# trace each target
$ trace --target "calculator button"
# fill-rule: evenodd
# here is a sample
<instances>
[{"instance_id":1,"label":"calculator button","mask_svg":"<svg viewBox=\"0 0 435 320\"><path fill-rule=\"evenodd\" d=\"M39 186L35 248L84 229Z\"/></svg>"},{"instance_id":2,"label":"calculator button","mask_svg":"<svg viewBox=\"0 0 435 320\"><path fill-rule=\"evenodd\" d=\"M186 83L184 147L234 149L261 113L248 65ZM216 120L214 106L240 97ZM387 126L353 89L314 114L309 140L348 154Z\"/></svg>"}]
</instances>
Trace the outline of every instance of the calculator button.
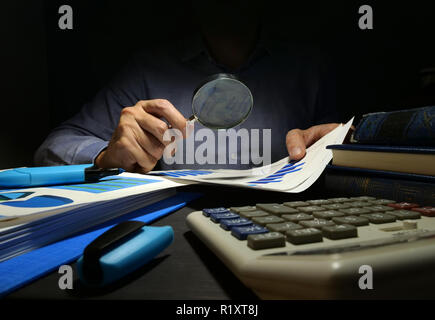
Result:
<instances>
[{"instance_id":1,"label":"calculator button","mask_svg":"<svg viewBox=\"0 0 435 320\"><path fill-rule=\"evenodd\" d=\"M261 226L257 225L250 225L252 226L238 227L233 227L231 230L231 234L235 237L240 240L246 240L247 236L253 234L260 234L269 232L267 229Z\"/></svg>"},{"instance_id":2,"label":"calculator button","mask_svg":"<svg viewBox=\"0 0 435 320\"><path fill-rule=\"evenodd\" d=\"M366 207L362 208L354 208L342 209L339 211L347 215L353 215L351 216L363 214L368 214L374 212L369 208Z\"/></svg>"},{"instance_id":3,"label":"calculator button","mask_svg":"<svg viewBox=\"0 0 435 320\"><path fill-rule=\"evenodd\" d=\"M266 224L281 223L285 221L285 220L281 218L276 216L270 215L271 216L260 217L256 217L252 218L252 221L257 224L263 226L268 225Z\"/></svg>"},{"instance_id":4,"label":"calculator button","mask_svg":"<svg viewBox=\"0 0 435 320\"><path fill-rule=\"evenodd\" d=\"M249 220L244 218L237 218L235 219L222 219L220 222L220 226L225 230L230 230L234 227L247 226L254 224Z\"/></svg>"},{"instance_id":5,"label":"calculator button","mask_svg":"<svg viewBox=\"0 0 435 320\"><path fill-rule=\"evenodd\" d=\"M358 235L357 229L355 226L351 225L341 224L342 225L328 226L322 228L323 236L329 239L335 240L340 239L344 239L348 238L357 237Z\"/></svg>"},{"instance_id":6,"label":"calculator button","mask_svg":"<svg viewBox=\"0 0 435 320\"><path fill-rule=\"evenodd\" d=\"M211 215L209 214L225 213L229 212L229 210L223 207L218 207L220 208L207 208L203 209L203 215L208 217Z\"/></svg>"},{"instance_id":7,"label":"calculator button","mask_svg":"<svg viewBox=\"0 0 435 320\"><path fill-rule=\"evenodd\" d=\"M257 204L256 207L263 210L275 215L290 214L299 212L297 211L299 210L275 203L272 203L270 204Z\"/></svg>"},{"instance_id":8,"label":"calculator button","mask_svg":"<svg viewBox=\"0 0 435 320\"><path fill-rule=\"evenodd\" d=\"M393 203L395 203L395 201L394 200L384 199L379 199L370 201L372 204L381 205L385 205Z\"/></svg>"},{"instance_id":9,"label":"calculator button","mask_svg":"<svg viewBox=\"0 0 435 320\"><path fill-rule=\"evenodd\" d=\"M414 219L419 219L421 218L421 214L417 212L409 210L394 210L387 213L393 215L399 220Z\"/></svg>"},{"instance_id":10,"label":"calculator button","mask_svg":"<svg viewBox=\"0 0 435 320\"><path fill-rule=\"evenodd\" d=\"M299 224L305 227L312 228L321 228L327 226L332 226L336 224L334 222L330 220L320 219L314 219L312 220L300 221Z\"/></svg>"},{"instance_id":11,"label":"calculator button","mask_svg":"<svg viewBox=\"0 0 435 320\"><path fill-rule=\"evenodd\" d=\"M300 225L299 224L288 221L289 222L277 223L271 224L267 224L266 226L270 231L277 232L285 233L286 231L300 229L304 228Z\"/></svg>"},{"instance_id":12,"label":"calculator button","mask_svg":"<svg viewBox=\"0 0 435 320\"><path fill-rule=\"evenodd\" d=\"M331 204L331 201L323 199L319 199L317 200L311 200L307 201L309 204L317 206L329 204Z\"/></svg>"},{"instance_id":13,"label":"calculator button","mask_svg":"<svg viewBox=\"0 0 435 320\"><path fill-rule=\"evenodd\" d=\"M358 216L348 216L344 217L340 217L334 218L332 220L337 224L347 224L357 226L364 226L369 224L369 220L367 218Z\"/></svg>"},{"instance_id":14,"label":"calculator button","mask_svg":"<svg viewBox=\"0 0 435 320\"><path fill-rule=\"evenodd\" d=\"M332 203L334 204L322 205L323 208L330 210L336 210L349 208L352 207L348 204L336 203Z\"/></svg>"},{"instance_id":15,"label":"calculator button","mask_svg":"<svg viewBox=\"0 0 435 320\"><path fill-rule=\"evenodd\" d=\"M392 215L384 213L374 213L370 214L362 215L364 217L368 219L369 219L370 223L378 224L387 223L388 223L396 221L396 217Z\"/></svg>"},{"instance_id":16,"label":"calculator button","mask_svg":"<svg viewBox=\"0 0 435 320\"><path fill-rule=\"evenodd\" d=\"M304 244L318 242L322 242L323 240L322 232L319 230L315 228L304 228L306 229L292 230L286 232L287 240L288 241L293 244Z\"/></svg>"},{"instance_id":17,"label":"calculator button","mask_svg":"<svg viewBox=\"0 0 435 320\"><path fill-rule=\"evenodd\" d=\"M353 200L364 201L369 201L376 200L376 198L375 197L367 196L360 196L356 197L352 197L349 199Z\"/></svg>"},{"instance_id":18,"label":"calculator button","mask_svg":"<svg viewBox=\"0 0 435 320\"><path fill-rule=\"evenodd\" d=\"M355 202L350 202L348 203L350 207L356 207L354 208L363 207L372 206L373 204L369 202L365 201L353 201Z\"/></svg>"},{"instance_id":19,"label":"calculator button","mask_svg":"<svg viewBox=\"0 0 435 320\"><path fill-rule=\"evenodd\" d=\"M252 234L247 237L247 245L251 248L255 250L265 249L279 247L284 247L286 238L284 235L278 232L267 232L269 233L259 234Z\"/></svg>"},{"instance_id":20,"label":"calculator button","mask_svg":"<svg viewBox=\"0 0 435 320\"><path fill-rule=\"evenodd\" d=\"M283 205L293 208L301 207L305 207L310 205L309 203L301 201L293 201L291 202L284 202Z\"/></svg>"},{"instance_id":21,"label":"calculator button","mask_svg":"<svg viewBox=\"0 0 435 320\"><path fill-rule=\"evenodd\" d=\"M352 199L343 197L340 197L336 198L330 198L329 200L334 203L340 203L352 201Z\"/></svg>"},{"instance_id":22,"label":"calculator button","mask_svg":"<svg viewBox=\"0 0 435 320\"><path fill-rule=\"evenodd\" d=\"M257 210L255 206L242 206L240 207L230 207L229 209L234 212L238 213L248 211L253 211Z\"/></svg>"},{"instance_id":23,"label":"calculator button","mask_svg":"<svg viewBox=\"0 0 435 320\"><path fill-rule=\"evenodd\" d=\"M267 216L270 215L266 212L261 210L256 210L254 211L243 211L239 212L240 217L241 216L249 219L255 217Z\"/></svg>"},{"instance_id":24,"label":"calculator button","mask_svg":"<svg viewBox=\"0 0 435 320\"><path fill-rule=\"evenodd\" d=\"M301 207L297 209L301 212L308 213L310 213L316 211L322 211L326 210L326 209L319 206L308 206L306 207Z\"/></svg>"},{"instance_id":25,"label":"calculator button","mask_svg":"<svg viewBox=\"0 0 435 320\"><path fill-rule=\"evenodd\" d=\"M426 207L416 208L410 210L418 212L425 216L432 217L434 217L435 215L435 207L425 206Z\"/></svg>"},{"instance_id":26,"label":"calculator button","mask_svg":"<svg viewBox=\"0 0 435 320\"><path fill-rule=\"evenodd\" d=\"M390 203L386 205L389 206L395 209L403 209L408 210L410 209L419 207L419 205L414 203L402 202L400 203Z\"/></svg>"},{"instance_id":27,"label":"calculator button","mask_svg":"<svg viewBox=\"0 0 435 320\"><path fill-rule=\"evenodd\" d=\"M210 213L210 217L213 222L218 223L223 219L234 219L239 218L239 215L236 214L229 211L225 213Z\"/></svg>"},{"instance_id":28,"label":"calculator button","mask_svg":"<svg viewBox=\"0 0 435 320\"><path fill-rule=\"evenodd\" d=\"M342 212L333 210L326 210L328 211L323 211L313 212L313 216L316 218L325 219L331 219L335 217L341 217L346 215Z\"/></svg>"},{"instance_id":29,"label":"calculator button","mask_svg":"<svg viewBox=\"0 0 435 320\"><path fill-rule=\"evenodd\" d=\"M392 211L395 209L389 206L383 205L375 205L367 208L373 212L381 212Z\"/></svg>"},{"instance_id":30,"label":"calculator button","mask_svg":"<svg viewBox=\"0 0 435 320\"><path fill-rule=\"evenodd\" d=\"M304 213L297 213L299 214L283 215L280 217L291 222L296 222L296 223L300 221L306 220L310 220L314 218L312 215Z\"/></svg>"}]
</instances>

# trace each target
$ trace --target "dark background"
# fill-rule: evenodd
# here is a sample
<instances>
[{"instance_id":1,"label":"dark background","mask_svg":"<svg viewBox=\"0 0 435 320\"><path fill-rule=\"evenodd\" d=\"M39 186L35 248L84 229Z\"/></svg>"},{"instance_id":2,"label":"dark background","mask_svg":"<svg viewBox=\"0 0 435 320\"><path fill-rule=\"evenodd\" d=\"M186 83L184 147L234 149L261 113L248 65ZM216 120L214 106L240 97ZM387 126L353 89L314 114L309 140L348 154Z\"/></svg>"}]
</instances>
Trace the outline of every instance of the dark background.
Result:
<instances>
[{"instance_id":1,"label":"dark background","mask_svg":"<svg viewBox=\"0 0 435 320\"><path fill-rule=\"evenodd\" d=\"M52 128L72 115L112 77L136 50L153 46L158 42L169 41L179 33L184 33L195 27L189 1L168 2L164 1L117 1L111 0L77 1L38 0L16 1L3 1L0 13L1 47L0 65L1 69L1 124L0 129L1 145L0 168L32 165L33 154ZM265 1L264 24L274 31L273 35L280 39L314 46L329 54L337 76L337 105L343 121L354 115L361 115L368 112L393 110L430 104L435 104L433 87L423 90L421 69L435 67L435 1L394 2L380 1L270 1ZM60 30L58 26L58 8L65 3L71 5L74 11L74 30ZM374 30L359 30L358 25L358 8L365 4L371 5L374 13Z\"/></svg>"}]
</instances>

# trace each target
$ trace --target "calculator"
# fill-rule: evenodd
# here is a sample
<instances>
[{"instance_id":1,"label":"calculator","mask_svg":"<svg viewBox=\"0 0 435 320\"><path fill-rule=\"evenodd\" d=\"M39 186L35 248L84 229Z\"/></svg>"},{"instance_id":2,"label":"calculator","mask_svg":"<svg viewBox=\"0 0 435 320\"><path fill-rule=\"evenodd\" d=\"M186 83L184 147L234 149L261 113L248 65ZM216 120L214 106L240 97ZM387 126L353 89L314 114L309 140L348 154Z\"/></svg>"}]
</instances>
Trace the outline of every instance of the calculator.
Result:
<instances>
[{"instance_id":1,"label":"calculator","mask_svg":"<svg viewBox=\"0 0 435 320\"><path fill-rule=\"evenodd\" d=\"M433 291L435 280L435 208L414 203L402 202L365 196L275 203L260 203L237 207L205 208L187 215L187 224L196 236L206 244L241 281L263 299L393 298L397 297L412 298L413 292Z\"/></svg>"}]
</instances>

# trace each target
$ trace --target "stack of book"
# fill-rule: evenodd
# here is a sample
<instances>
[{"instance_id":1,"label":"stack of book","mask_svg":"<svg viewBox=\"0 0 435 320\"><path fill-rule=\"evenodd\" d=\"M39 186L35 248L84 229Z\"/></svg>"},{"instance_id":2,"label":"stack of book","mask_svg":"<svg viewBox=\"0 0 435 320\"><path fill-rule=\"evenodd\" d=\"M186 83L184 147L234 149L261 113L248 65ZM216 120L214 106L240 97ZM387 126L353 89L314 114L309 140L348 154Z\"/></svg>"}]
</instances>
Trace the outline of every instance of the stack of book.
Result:
<instances>
[{"instance_id":1,"label":"stack of book","mask_svg":"<svg viewBox=\"0 0 435 320\"><path fill-rule=\"evenodd\" d=\"M365 115L356 128L352 136L350 144L332 145L327 147L333 151L333 164L328 166L325 177L326 188L333 193L337 194L358 195L364 194L378 197L394 199L400 201L411 201L432 206L435 199L435 106L391 112L382 112Z\"/></svg>"}]
</instances>

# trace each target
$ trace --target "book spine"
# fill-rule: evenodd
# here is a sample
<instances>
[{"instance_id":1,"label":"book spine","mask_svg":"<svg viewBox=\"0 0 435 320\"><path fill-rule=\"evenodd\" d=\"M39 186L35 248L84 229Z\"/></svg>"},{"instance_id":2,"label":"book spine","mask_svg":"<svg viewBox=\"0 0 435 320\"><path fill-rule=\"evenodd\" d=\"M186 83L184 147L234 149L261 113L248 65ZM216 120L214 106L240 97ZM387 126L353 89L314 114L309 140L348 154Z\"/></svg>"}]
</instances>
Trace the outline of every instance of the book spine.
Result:
<instances>
[{"instance_id":1,"label":"book spine","mask_svg":"<svg viewBox=\"0 0 435 320\"><path fill-rule=\"evenodd\" d=\"M350 140L357 143L366 144L398 145L407 146L435 146L435 106L390 112L382 112L365 115L358 125Z\"/></svg>"},{"instance_id":2,"label":"book spine","mask_svg":"<svg viewBox=\"0 0 435 320\"><path fill-rule=\"evenodd\" d=\"M412 202L427 206L435 206L435 184L426 182L380 177L365 175L348 174L334 170L329 170L325 176L325 187L329 196L333 197L346 196L361 196L365 195L374 197L394 200L400 202Z\"/></svg>"}]
</instances>

